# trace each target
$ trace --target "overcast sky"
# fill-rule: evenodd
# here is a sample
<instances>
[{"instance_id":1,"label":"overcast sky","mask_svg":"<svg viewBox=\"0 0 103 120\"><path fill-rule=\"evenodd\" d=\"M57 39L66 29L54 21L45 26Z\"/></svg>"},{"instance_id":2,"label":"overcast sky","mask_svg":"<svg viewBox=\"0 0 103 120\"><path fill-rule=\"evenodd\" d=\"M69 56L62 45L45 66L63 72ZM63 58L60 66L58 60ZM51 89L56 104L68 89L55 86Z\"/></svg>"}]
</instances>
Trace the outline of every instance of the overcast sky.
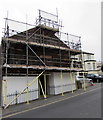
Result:
<instances>
[{"instance_id":1,"label":"overcast sky","mask_svg":"<svg viewBox=\"0 0 103 120\"><path fill-rule=\"evenodd\" d=\"M76 35L81 36L82 50L87 52L91 52L95 54L95 58L97 61L101 60L101 1L103 0L1 0L0 7L0 37L2 37L2 28L4 28L5 24L3 18L7 17L7 10L8 12L8 18L9 18L20 21L26 22L26 14L28 23L34 24L35 22L35 20L38 15L38 9L40 9L46 11L50 13L56 14L56 7L58 10L59 19L61 19L63 23L63 27L64 26L62 31L68 33Z\"/></svg>"}]
</instances>

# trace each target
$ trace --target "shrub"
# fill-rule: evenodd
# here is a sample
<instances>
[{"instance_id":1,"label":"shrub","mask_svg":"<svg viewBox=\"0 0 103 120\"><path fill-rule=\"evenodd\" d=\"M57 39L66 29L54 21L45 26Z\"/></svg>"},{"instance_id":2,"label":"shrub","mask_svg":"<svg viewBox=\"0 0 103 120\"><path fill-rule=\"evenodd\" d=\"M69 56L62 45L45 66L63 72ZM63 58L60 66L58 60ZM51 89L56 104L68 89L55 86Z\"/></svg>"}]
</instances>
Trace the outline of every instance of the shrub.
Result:
<instances>
[{"instance_id":1,"label":"shrub","mask_svg":"<svg viewBox=\"0 0 103 120\"><path fill-rule=\"evenodd\" d=\"M101 70L103 73L103 63L101 66Z\"/></svg>"}]
</instances>

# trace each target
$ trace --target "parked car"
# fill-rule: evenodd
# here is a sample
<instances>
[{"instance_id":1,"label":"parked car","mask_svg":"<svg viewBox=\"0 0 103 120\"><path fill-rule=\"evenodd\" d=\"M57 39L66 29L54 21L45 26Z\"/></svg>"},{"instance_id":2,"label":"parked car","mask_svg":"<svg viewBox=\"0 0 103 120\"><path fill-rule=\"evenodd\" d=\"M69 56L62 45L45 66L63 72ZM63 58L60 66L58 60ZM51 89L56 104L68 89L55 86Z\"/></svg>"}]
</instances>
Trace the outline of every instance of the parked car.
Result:
<instances>
[{"instance_id":1,"label":"parked car","mask_svg":"<svg viewBox=\"0 0 103 120\"><path fill-rule=\"evenodd\" d=\"M77 87L78 89L83 88L84 88L84 80L85 82L85 87L91 86L93 83L92 79L86 78L86 77L81 75L77 75L76 78Z\"/></svg>"},{"instance_id":2,"label":"parked car","mask_svg":"<svg viewBox=\"0 0 103 120\"><path fill-rule=\"evenodd\" d=\"M84 77L89 78L93 80L93 82L99 82L97 83L102 82L103 82L103 76L102 76L98 74L88 74Z\"/></svg>"},{"instance_id":3,"label":"parked car","mask_svg":"<svg viewBox=\"0 0 103 120\"><path fill-rule=\"evenodd\" d=\"M79 81L84 81L84 80L88 82L91 82L92 80L93 79L88 78L84 76L85 77L81 76L77 75L79 76L76 76L76 80Z\"/></svg>"}]
</instances>

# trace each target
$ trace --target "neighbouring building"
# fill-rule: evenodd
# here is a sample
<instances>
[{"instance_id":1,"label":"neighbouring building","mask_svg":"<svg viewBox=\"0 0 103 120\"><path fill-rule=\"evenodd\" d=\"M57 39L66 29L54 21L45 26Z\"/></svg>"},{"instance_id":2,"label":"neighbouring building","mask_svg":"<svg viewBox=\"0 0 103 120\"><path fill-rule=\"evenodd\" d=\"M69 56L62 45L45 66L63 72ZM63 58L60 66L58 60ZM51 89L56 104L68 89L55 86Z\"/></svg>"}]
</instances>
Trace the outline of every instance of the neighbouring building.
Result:
<instances>
[{"instance_id":1,"label":"neighbouring building","mask_svg":"<svg viewBox=\"0 0 103 120\"><path fill-rule=\"evenodd\" d=\"M76 54L75 59L78 61L82 60L82 63L84 72L90 74L88 73L96 74L98 70L97 69L97 63L94 57L94 54L92 53L87 52L83 52L79 55L77 55Z\"/></svg>"},{"instance_id":2,"label":"neighbouring building","mask_svg":"<svg viewBox=\"0 0 103 120\"><path fill-rule=\"evenodd\" d=\"M94 58L94 54L93 53L83 52L83 57L82 55L83 61L83 65L84 63L83 68L85 70L89 72L87 73L97 73L97 67L96 60Z\"/></svg>"}]
</instances>

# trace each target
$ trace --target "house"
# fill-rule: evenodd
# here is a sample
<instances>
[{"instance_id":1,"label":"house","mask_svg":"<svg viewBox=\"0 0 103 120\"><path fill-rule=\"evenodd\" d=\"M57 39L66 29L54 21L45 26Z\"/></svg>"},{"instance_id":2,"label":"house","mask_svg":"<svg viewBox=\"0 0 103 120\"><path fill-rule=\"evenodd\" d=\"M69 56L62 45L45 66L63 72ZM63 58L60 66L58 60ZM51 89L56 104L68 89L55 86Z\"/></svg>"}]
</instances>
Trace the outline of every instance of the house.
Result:
<instances>
[{"instance_id":1,"label":"house","mask_svg":"<svg viewBox=\"0 0 103 120\"><path fill-rule=\"evenodd\" d=\"M77 42L71 45L67 44L68 40L64 41L61 38L60 25L57 20L57 16L43 11L39 10L39 18L36 22L36 26L30 25L6 18L7 23L6 26L5 30L4 37L2 37L2 57L3 63L2 67L3 87L2 93L3 95L3 106L7 107L10 105L25 102L29 103L29 101L37 99L41 97L47 98L47 96L61 94L63 95L64 92L68 92L71 91L76 90L75 76L77 71L81 71L82 69L82 61L81 59L77 61L75 59L73 62L71 56L80 55L81 51L80 46L78 50L78 47L76 43L79 43L80 43L80 37L76 36ZM10 23L12 23L19 24L21 29L22 24L26 26L26 24L29 29L27 29L22 31L18 31L12 27ZM44 16L42 16L46 14L49 15L49 19ZM75 37L75 36L71 35L69 35L74 37ZM73 39L72 38L72 43L73 43ZM14 27L17 25L13 26ZM69 42L70 44L70 39Z\"/></svg>"},{"instance_id":2,"label":"house","mask_svg":"<svg viewBox=\"0 0 103 120\"><path fill-rule=\"evenodd\" d=\"M84 66L84 70L88 71L88 73L97 73L97 67L96 60L94 58L94 54L93 53L83 52L83 57L82 55Z\"/></svg>"},{"instance_id":3,"label":"house","mask_svg":"<svg viewBox=\"0 0 103 120\"><path fill-rule=\"evenodd\" d=\"M97 63L95 59L94 58L94 54L92 53L87 52L83 52L80 54L75 56L75 60L76 58L78 62L79 61L82 60L83 69L85 73L89 73L96 74L98 70L97 69Z\"/></svg>"}]
</instances>

